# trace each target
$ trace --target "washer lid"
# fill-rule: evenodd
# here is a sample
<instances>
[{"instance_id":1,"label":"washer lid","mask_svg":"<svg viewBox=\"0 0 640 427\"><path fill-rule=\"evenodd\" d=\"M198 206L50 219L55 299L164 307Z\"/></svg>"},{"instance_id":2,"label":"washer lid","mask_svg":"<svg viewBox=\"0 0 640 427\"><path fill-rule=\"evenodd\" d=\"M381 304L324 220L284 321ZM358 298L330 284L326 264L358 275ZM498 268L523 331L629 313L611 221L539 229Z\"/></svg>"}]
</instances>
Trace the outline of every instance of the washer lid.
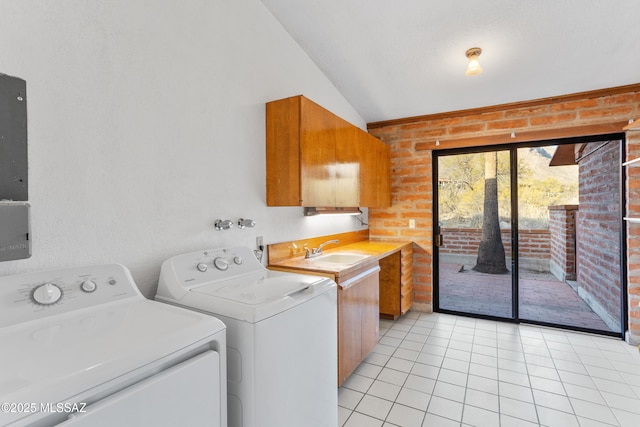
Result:
<instances>
[{"instance_id":1,"label":"washer lid","mask_svg":"<svg viewBox=\"0 0 640 427\"><path fill-rule=\"evenodd\" d=\"M233 280L225 281L212 286L205 286L194 290L198 292L238 302L249 305L262 305L308 288L315 283L326 279L313 276L302 276L296 275L272 277L265 273L257 275L253 275L237 278Z\"/></svg>"},{"instance_id":2,"label":"washer lid","mask_svg":"<svg viewBox=\"0 0 640 427\"><path fill-rule=\"evenodd\" d=\"M328 278L308 275L267 271L257 274L253 274L237 277L224 281L191 289L190 294L194 297L180 303L204 310L215 315L221 315L244 321L255 322L275 315L311 299L335 286L335 282ZM203 300L202 295L208 296Z\"/></svg>"}]
</instances>

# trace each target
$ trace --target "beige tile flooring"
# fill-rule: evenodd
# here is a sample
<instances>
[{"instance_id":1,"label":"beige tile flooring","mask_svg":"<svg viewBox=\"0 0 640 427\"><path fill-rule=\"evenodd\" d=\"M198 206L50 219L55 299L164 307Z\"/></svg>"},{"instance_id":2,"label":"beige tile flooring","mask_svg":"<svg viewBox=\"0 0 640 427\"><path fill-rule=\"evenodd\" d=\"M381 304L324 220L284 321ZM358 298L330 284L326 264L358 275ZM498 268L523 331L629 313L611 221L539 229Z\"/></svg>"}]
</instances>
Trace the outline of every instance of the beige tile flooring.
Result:
<instances>
[{"instance_id":1,"label":"beige tile flooring","mask_svg":"<svg viewBox=\"0 0 640 427\"><path fill-rule=\"evenodd\" d=\"M528 325L521 325L443 314L410 312L395 322L380 320L380 342L339 390L339 425L344 427L497 426L521 426L580 427L603 426L640 427L640 355L637 348L617 339Z\"/></svg>"}]
</instances>

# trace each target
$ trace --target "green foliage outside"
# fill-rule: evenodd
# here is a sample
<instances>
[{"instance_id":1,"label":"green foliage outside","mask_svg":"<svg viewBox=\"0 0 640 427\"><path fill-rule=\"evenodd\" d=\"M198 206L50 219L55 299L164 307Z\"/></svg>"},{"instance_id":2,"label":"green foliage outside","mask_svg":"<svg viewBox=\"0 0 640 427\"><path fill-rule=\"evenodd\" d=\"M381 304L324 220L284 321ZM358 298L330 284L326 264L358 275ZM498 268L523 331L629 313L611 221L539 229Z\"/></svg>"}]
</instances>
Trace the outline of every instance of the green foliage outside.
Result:
<instances>
[{"instance_id":1,"label":"green foliage outside","mask_svg":"<svg viewBox=\"0 0 640 427\"><path fill-rule=\"evenodd\" d=\"M549 206L578 203L578 191L577 166L563 166L549 167L548 163L556 147L518 149L518 168L519 228L524 229L549 229ZM482 228L484 191L484 153L473 153L440 157L438 162L439 220L443 227L454 228ZM498 199L501 228L508 229L511 222L509 156L509 151L499 151L498 156Z\"/></svg>"}]
</instances>

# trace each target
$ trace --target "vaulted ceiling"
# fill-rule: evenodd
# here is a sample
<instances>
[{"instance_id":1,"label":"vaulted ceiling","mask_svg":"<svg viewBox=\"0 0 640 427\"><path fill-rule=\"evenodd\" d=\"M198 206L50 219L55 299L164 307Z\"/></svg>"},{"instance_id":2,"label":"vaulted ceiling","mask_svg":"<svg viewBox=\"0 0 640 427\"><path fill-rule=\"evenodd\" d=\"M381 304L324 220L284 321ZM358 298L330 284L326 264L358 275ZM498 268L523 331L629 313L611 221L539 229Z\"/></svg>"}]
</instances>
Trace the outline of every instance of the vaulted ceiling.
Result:
<instances>
[{"instance_id":1,"label":"vaulted ceiling","mask_svg":"<svg viewBox=\"0 0 640 427\"><path fill-rule=\"evenodd\" d=\"M508 103L640 83L640 3L635 0L317 0L261 0L264 4L367 122L387 120ZM464 52L471 47L482 47L480 61L484 73L471 77L465 75L467 60Z\"/></svg>"}]
</instances>

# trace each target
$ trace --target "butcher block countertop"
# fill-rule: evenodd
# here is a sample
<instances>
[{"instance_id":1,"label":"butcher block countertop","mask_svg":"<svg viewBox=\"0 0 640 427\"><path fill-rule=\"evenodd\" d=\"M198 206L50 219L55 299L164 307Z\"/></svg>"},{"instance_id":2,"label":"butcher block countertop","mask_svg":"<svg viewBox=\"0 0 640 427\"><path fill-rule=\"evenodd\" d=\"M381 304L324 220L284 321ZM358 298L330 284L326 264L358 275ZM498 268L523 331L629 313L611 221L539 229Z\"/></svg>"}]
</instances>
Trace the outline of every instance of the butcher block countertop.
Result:
<instances>
[{"instance_id":1,"label":"butcher block countertop","mask_svg":"<svg viewBox=\"0 0 640 427\"><path fill-rule=\"evenodd\" d=\"M274 245L269 245L269 261L267 267L274 270L295 272L302 270L315 273L321 275L333 277L337 280L360 270L372 263L377 263L380 259L399 251L408 245L412 245L412 241L382 240L370 240L367 235L366 240L350 241L348 236L355 233L346 233L342 235L325 236L320 238L314 238L307 241L282 243ZM323 262L322 257L332 254L345 254L362 255L366 257L351 264L345 264L333 262ZM317 248L320 243L338 238L339 244L329 244L324 247L320 257L312 258L305 258L304 244L309 248ZM287 256L287 249L290 255Z\"/></svg>"}]
</instances>

